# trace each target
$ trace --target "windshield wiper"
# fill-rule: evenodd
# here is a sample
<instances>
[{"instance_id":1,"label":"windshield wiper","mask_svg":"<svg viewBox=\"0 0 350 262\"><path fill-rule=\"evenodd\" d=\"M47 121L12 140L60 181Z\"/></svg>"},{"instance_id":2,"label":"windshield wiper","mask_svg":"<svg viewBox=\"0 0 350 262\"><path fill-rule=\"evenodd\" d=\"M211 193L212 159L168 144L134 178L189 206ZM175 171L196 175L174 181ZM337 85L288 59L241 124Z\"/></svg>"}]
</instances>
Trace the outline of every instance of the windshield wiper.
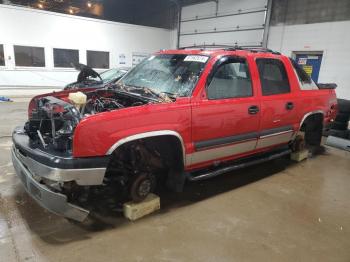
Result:
<instances>
[{"instance_id":1,"label":"windshield wiper","mask_svg":"<svg viewBox=\"0 0 350 262\"><path fill-rule=\"evenodd\" d=\"M155 96L161 99L165 102L171 102L174 100L168 95L172 93L166 92L157 92L147 87L141 87L146 93L150 93Z\"/></svg>"},{"instance_id":2,"label":"windshield wiper","mask_svg":"<svg viewBox=\"0 0 350 262\"><path fill-rule=\"evenodd\" d=\"M122 89L132 93L133 90L142 91L144 95L145 94L151 95L154 97L159 101L160 100L163 102L171 102L173 101L165 92L159 93L151 89L151 88L139 86L131 86L127 85L123 84L125 85L121 85Z\"/></svg>"},{"instance_id":3,"label":"windshield wiper","mask_svg":"<svg viewBox=\"0 0 350 262\"><path fill-rule=\"evenodd\" d=\"M160 94L164 94L168 96L169 98L176 99L178 96L179 95L174 93L168 92L160 92Z\"/></svg>"}]
</instances>

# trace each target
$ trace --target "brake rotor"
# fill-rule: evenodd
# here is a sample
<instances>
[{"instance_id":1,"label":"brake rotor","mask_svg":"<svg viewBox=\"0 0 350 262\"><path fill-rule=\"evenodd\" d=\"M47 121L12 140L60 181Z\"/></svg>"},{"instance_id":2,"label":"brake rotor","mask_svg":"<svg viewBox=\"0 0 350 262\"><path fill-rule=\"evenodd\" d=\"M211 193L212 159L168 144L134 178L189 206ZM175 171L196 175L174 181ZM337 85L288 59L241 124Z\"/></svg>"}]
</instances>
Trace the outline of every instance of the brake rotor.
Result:
<instances>
[{"instance_id":1,"label":"brake rotor","mask_svg":"<svg viewBox=\"0 0 350 262\"><path fill-rule=\"evenodd\" d=\"M133 181L130 188L130 196L132 200L136 202L140 202L142 201L154 190L156 181L154 176L150 174L140 174L136 176L136 177Z\"/></svg>"}]
</instances>

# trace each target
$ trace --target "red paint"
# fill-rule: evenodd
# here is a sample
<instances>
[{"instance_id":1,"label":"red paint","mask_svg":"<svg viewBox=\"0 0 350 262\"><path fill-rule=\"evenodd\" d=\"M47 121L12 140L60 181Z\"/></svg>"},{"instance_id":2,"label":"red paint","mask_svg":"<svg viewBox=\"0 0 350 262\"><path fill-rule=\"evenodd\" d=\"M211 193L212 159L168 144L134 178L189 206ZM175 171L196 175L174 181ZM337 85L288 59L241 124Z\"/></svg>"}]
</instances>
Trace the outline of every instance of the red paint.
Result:
<instances>
[{"instance_id":1,"label":"red paint","mask_svg":"<svg viewBox=\"0 0 350 262\"><path fill-rule=\"evenodd\" d=\"M309 112L320 110L325 114L325 123L334 119L337 110L335 90L317 90L301 91L294 71L287 57L270 53L260 53L245 51L232 51L216 50L212 51L190 50L167 50L158 53L165 54L196 54L209 55L210 58L190 98L179 98L173 103L162 103L126 108L90 116L82 120L76 128L73 140L73 155L77 157L104 156L109 148L119 140L128 136L151 131L164 130L170 130L178 132L181 136L184 142L186 154L195 153L194 142L204 140L252 132L284 126L291 125L298 131L303 117ZM211 70L214 63L223 55L231 55L245 57L248 63L253 85L254 97L216 100L208 100L205 91L206 79ZM258 57L281 59L285 65L291 86L291 92L286 94L267 96L262 96L259 76L255 60ZM220 160L227 160L249 155L271 149L271 147L229 157ZM261 111L255 115L248 115L247 110L250 105L258 105ZM52 95L66 100L70 91L61 91ZM213 160L187 167L187 169L199 168L212 164ZM287 111L284 105L289 101L294 103L294 109ZM49 95L45 94L40 97ZM32 106L32 101L29 110Z\"/></svg>"}]
</instances>

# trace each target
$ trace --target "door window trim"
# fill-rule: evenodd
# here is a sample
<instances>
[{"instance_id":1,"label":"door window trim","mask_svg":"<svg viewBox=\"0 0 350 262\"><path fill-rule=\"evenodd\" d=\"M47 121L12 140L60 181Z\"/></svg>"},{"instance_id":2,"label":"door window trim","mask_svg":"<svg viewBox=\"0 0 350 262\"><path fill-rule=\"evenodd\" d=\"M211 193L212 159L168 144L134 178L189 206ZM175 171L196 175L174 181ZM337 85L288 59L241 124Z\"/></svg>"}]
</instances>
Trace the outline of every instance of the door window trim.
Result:
<instances>
[{"instance_id":1,"label":"door window trim","mask_svg":"<svg viewBox=\"0 0 350 262\"><path fill-rule=\"evenodd\" d=\"M210 71L210 72L207 77L205 84L205 90L206 98L209 100L218 100L235 99L250 98L255 96L254 88L251 76L252 75L250 69L248 62L248 59L245 57L234 55L225 55L220 58L215 62ZM243 97L230 97L226 98L210 99L208 96L208 87L209 87L214 75L220 67L221 65L228 64L230 60L234 61L235 59L238 60L243 60L247 65L247 71L249 78L251 82L250 84L251 86L252 94L251 96Z\"/></svg>"},{"instance_id":2,"label":"door window trim","mask_svg":"<svg viewBox=\"0 0 350 262\"><path fill-rule=\"evenodd\" d=\"M254 60L256 67L260 83L260 88L261 96L264 97L272 96L277 95L287 95L292 93L293 91L289 76L285 63L282 59L274 57L256 57ZM289 88L289 92L284 93L280 93L264 95L263 93L262 80L261 82L260 72L258 67L257 60L276 60L280 62L281 62L284 67L286 74L288 82Z\"/></svg>"}]
</instances>

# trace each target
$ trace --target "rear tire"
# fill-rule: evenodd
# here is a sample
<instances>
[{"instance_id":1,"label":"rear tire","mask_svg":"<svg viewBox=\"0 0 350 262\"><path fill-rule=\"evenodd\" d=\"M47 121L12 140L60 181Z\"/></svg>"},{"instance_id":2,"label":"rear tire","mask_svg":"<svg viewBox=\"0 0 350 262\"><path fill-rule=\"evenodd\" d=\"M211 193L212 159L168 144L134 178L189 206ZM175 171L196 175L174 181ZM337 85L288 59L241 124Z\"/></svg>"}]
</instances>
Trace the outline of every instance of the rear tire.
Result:
<instances>
[{"instance_id":1,"label":"rear tire","mask_svg":"<svg viewBox=\"0 0 350 262\"><path fill-rule=\"evenodd\" d=\"M350 130L337 130L331 129L329 132L329 136L333 136L346 139L350 139Z\"/></svg>"},{"instance_id":2,"label":"rear tire","mask_svg":"<svg viewBox=\"0 0 350 262\"><path fill-rule=\"evenodd\" d=\"M321 145L323 126L322 122L312 121L311 121L307 123L305 133L305 142L306 146L319 146Z\"/></svg>"},{"instance_id":3,"label":"rear tire","mask_svg":"<svg viewBox=\"0 0 350 262\"><path fill-rule=\"evenodd\" d=\"M308 117L305 121L301 129L301 131L305 131L304 136L306 149L308 149L311 154L312 155L316 155L323 152L323 148L321 145L323 129L323 115L319 114L315 114Z\"/></svg>"},{"instance_id":4,"label":"rear tire","mask_svg":"<svg viewBox=\"0 0 350 262\"><path fill-rule=\"evenodd\" d=\"M338 99L338 106L339 112L344 113L350 114L350 101L345 99Z\"/></svg>"},{"instance_id":5,"label":"rear tire","mask_svg":"<svg viewBox=\"0 0 350 262\"><path fill-rule=\"evenodd\" d=\"M331 126L331 129L340 130L347 130L348 128L348 122L340 122L334 121Z\"/></svg>"},{"instance_id":6,"label":"rear tire","mask_svg":"<svg viewBox=\"0 0 350 262\"><path fill-rule=\"evenodd\" d=\"M338 122L345 123L349 122L350 118L350 114L346 113L339 113L336 115L335 122Z\"/></svg>"}]
</instances>

